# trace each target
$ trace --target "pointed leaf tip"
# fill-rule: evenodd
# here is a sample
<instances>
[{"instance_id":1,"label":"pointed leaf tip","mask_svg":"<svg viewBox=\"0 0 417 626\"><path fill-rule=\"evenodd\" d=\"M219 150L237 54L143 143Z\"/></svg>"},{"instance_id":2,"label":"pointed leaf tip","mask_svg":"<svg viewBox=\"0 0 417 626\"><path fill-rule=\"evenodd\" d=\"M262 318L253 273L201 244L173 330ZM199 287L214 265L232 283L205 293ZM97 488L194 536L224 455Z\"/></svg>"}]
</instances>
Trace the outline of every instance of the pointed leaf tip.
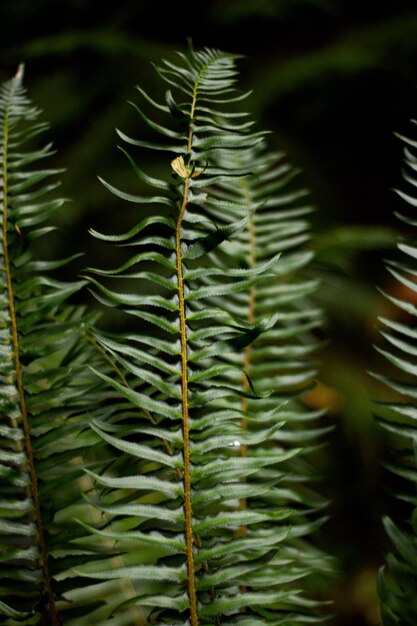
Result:
<instances>
[{"instance_id":1,"label":"pointed leaf tip","mask_svg":"<svg viewBox=\"0 0 417 626\"><path fill-rule=\"evenodd\" d=\"M24 63L20 63L17 70L14 78L19 81L22 81L24 73L25 65Z\"/></svg>"}]
</instances>

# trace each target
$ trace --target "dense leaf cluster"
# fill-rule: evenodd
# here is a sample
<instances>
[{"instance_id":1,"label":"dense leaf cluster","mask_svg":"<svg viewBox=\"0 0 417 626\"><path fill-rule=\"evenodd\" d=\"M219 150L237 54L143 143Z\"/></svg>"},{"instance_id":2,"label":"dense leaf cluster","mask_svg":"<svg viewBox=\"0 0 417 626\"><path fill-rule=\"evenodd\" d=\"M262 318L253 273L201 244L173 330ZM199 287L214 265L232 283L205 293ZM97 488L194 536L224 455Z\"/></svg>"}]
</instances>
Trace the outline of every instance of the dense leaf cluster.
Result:
<instances>
[{"instance_id":1,"label":"dense leaf cluster","mask_svg":"<svg viewBox=\"0 0 417 626\"><path fill-rule=\"evenodd\" d=\"M51 272L69 261L42 261L31 258L30 245L33 240L48 234L53 228L48 222L52 214L63 206L64 200L54 198L57 170L39 167L38 163L52 155L50 144L36 151L27 148L28 140L45 130L45 124L38 121L39 111L31 105L22 86L23 67L16 76L2 87L0 94L1 150L2 167L1 182L2 228L0 263L1 285L0 333L1 349L0 374L0 473L1 623L60 624L57 605L64 594L86 583L80 578L65 579L69 569L97 557L100 548L86 544L82 547L78 542L87 533L73 521L75 506L85 509L78 485L89 448L98 441L93 433L85 429L85 409L94 400L97 384L85 364L95 358L84 337L91 320L83 310L67 303L68 298L81 287L82 282L65 283L52 277ZM75 602L66 604L68 617L76 615L79 608Z\"/></svg>"},{"instance_id":2,"label":"dense leaf cluster","mask_svg":"<svg viewBox=\"0 0 417 626\"><path fill-rule=\"evenodd\" d=\"M394 549L387 557L387 566L381 569L378 584L384 626L405 625L416 623L417 617L417 604L415 591L417 584L417 502L415 493L417 450L417 433L415 422L417 415L415 404L417 393L416 381L417 369L415 362L417 333L414 324L417 311L414 303L417 290L415 279L417 272L417 248L415 240L408 239L398 244L402 258L387 263L387 268L403 291L400 297L386 294L398 315L379 319L383 326L381 333L385 340L385 347L378 350L392 363L395 373L391 376L377 376L391 391L394 400L379 403L379 422L388 434L393 456L387 466L392 473L400 478L405 485L396 490L396 496L405 503L407 513L404 519L398 514L394 522L388 515L383 519L385 528ZM403 176L411 191L397 191L409 207L417 207L415 196L417 161L415 154L417 142L403 136L405 164ZM397 215L401 220L413 228L417 225L415 218L405 215Z\"/></svg>"},{"instance_id":3,"label":"dense leaf cluster","mask_svg":"<svg viewBox=\"0 0 417 626\"><path fill-rule=\"evenodd\" d=\"M322 412L304 409L299 400L315 376L312 332L321 321L320 311L309 301L317 283L302 274L312 255L303 248L309 236L305 192L290 189L295 172L281 156L266 152L265 133L253 131L253 122L235 106L246 97L236 90L235 56L208 49L196 52L191 48L175 62L165 61L157 70L169 87L164 103L157 102L139 87L143 106L134 105L143 123L162 138L155 142L133 138L118 130L121 139L130 146L167 155L164 174L151 175L122 147L140 185L156 191L136 195L102 181L115 196L139 206L143 213L130 230L122 234L92 233L97 239L124 249L127 259L117 268L89 270L87 281L99 302L118 311L126 330L110 333L93 327L94 317L67 300L87 282L65 283L53 278L53 271L68 261L37 261L32 256L30 242L54 230L47 222L65 201L53 198L56 170L35 168L38 161L51 156L51 145L33 152L25 143L44 129L22 86L22 70L1 89L0 98L2 177L0 419L0 544L1 548L0 623L54 626L108 623L191 624L273 624L285 626L321 621L319 602L312 594L308 575L329 569L327 557L309 544L309 536L321 523L320 511L325 503L308 487L312 472L308 456L326 430L316 424Z\"/></svg>"},{"instance_id":4,"label":"dense leaf cluster","mask_svg":"<svg viewBox=\"0 0 417 626\"><path fill-rule=\"evenodd\" d=\"M313 325L317 312L308 307L303 311L291 305L315 287L308 282L288 285L281 278L309 260L309 253L295 253L280 261L280 252L305 241L305 223L294 220L309 210L300 207L286 213L279 208L296 198L271 193L285 182L273 180L288 169L269 170L270 158L262 156L263 133L254 132L246 114L234 111L230 104L242 99L233 86L236 74L234 57L215 50L191 51L176 64L166 60L157 70L170 87L164 104L157 103L140 88L146 106L164 114L157 124L143 108L134 105L144 122L163 137L158 143L134 139L119 131L121 138L130 145L171 153L167 162L165 179L151 177L126 153L139 180L158 190L158 196L135 196L102 181L116 195L131 202L156 204L162 208L122 235L93 234L106 241L134 248L134 254L117 270L94 270L102 279L90 278L99 300L145 322L145 331L120 335L96 334L96 340L114 358L121 375L110 378L96 372L121 397L105 419L97 418L92 427L112 448L118 450L117 468L93 478L103 487L98 506L114 519L113 530L101 529L100 533L118 540L156 546L151 564L140 555L129 565L92 575L108 578L125 576L137 582L138 595L126 604L146 607L149 622L185 624L214 623L294 624L311 620L314 603L300 595L301 586L292 584L309 572L301 548L280 550L287 536L307 533L308 523L291 530L289 523L302 499L295 487L286 485L284 463L299 452L300 439L309 439L285 430L284 420L293 417L294 410L284 410L282 403L308 383L311 375L303 360L312 347L287 345L282 341ZM269 208L258 224L260 248L256 264L245 241L253 228L253 217L260 208ZM270 344L258 344L250 370L244 366L246 346L270 332ZM268 226L278 214L277 235L267 236ZM252 198L244 191L248 179L256 180ZM270 359L270 370L261 371L255 360ZM252 301L255 287L259 296L255 318ZM259 390L250 380L258 366ZM123 292L114 287L114 279L125 286Z\"/></svg>"},{"instance_id":5,"label":"dense leaf cluster","mask_svg":"<svg viewBox=\"0 0 417 626\"><path fill-rule=\"evenodd\" d=\"M309 457L328 430L320 425L322 411L307 409L301 401L316 375L314 332L323 320L313 298L318 283L305 270L310 261L306 192L292 187L297 173L280 154L268 153L265 136L239 107L246 95L236 91L236 56L208 49L189 52L156 68L167 89L164 102L157 102L140 87L141 105L133 104L142 125L160 138L137 139L118 131L141 194L124 191L105 180L101 181L116 197L140 207L140 219L126 232L118 235L91 231L96 239L122 249L126 258L118 268L88 270L88 278L70 283L54 278L54 272L73 259L40 261L31 249L33 240L49 241L52 217L66 202L55 196L57 170L38 165L53 154L51 145L32 150L30 141L45 130L22 85L23 68L0 89L1 224L0 263L0 624L59 626L154 624L197 626L208 624L296 626L326 620L313 584L332 568L328 557L311 544L311 534L323 523L324 500L309 487L313 472ZM403 257L386 265L404 294L387 296L398 316L381 318L385 346L379 349L391 364L394 375L375 375L394 399L378 404L378 418L392 445L392 460L385 465L398 481L416 487L416 332L414 326L417 246L409 239L398 245ZM405 515L383 521L393 547L378 582L384 626L413 625L416 621L417 524L415 492L395 489ZM72 303L72 296L87 283L101 305L117 310L123 330L111 333L95 328L95 315ZM404 178L412 191L416 186L416 141L402 137L406 145ZM154 176L129 153L134 147L144 161L150 152L162 155L163 168ZM412 208L417 206L413 193L398 193ZM402 221L414 228L417 220L401 215Z\"/></svg>"}]
</instances>

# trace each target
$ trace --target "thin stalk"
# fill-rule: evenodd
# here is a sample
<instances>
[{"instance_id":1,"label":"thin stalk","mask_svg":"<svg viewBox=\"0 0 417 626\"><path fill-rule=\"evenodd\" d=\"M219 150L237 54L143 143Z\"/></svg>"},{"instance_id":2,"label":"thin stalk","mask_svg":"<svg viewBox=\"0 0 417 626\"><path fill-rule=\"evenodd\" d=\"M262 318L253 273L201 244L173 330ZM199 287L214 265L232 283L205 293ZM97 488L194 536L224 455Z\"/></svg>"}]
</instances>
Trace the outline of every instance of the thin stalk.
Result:
<instances>
[{"instance_id":1,"label":"thin stalk","mask_svg":"<svg viewBox=\"0 0 417 626\"><path fill-rule=\"evenodd\" d=\"M245 347L244 355L243 368L244 373L242 385L243 392L247 393L249 389L248 377L250 373L252 350L251 344ZM250 219L248 232L249 240L249 263L250 267L256 266L256 239L253 219ZM249 300L247 321L252 325L255 321L256 290L254 285L251 285L249 293ZM251 197L250 190L245 180L243 180L242 185L244 190L244 194L249 209L251 202ZM248 402L246 397L242 395L242 400L241 405L242 411L247 412L248 408ZM241 537L245 537L247 532L246 526L241 526L237 534ZM240 447L240 456L247 457L247 445L245 444ZM247 506L247 501L245 497L240 500L240 510L246 510ZM247 418L243 416L241 422L242 431L247 431Z\"/></svg>"},{"instance_id":2,"label":"thin stalk","mask_svg":"<svg viewBox=\"0 0 417 626\"><path fill-rule=\"evenodd\" d=\"M189 175L184 180L183 198L176 229L176 243L177 277L179 308L181 347L181 372L182 406L183 456L184 468L183 466L185 533L187 573L187 590L190 606L190 626L199 626L197 598L195 579L194 544L192 517L191 486L191 472L189 426L188 385L188 354L184 286L182 250L181 252L182 223L188 203L189 185ZM198 83L201 75L202 69L194 86L193 97L190 112L190 119L187 148L189 153L192 147L193 133L193 121L197 97Z\"/></svg>"},{"instance_id":3,"label":"thin stalk","mask_svg":"<svg viewBox=\"0 0 417 626\"><path fill-rule=\"evenodd\" d=\"M195 567L193 549L194 543L192 519L190 460L189 419L188 392L188 375L186 315L185 310L184 285L181 248L181 227L188 200L189 184L188 176L184 182L183 200L178 220L176 232L177 276L178 286L179 308L181 343L181 360L182 402L183 458L184 466L183 470L185 529L188 595L190 604L190 620L191 626L199 626L199 622L195 581ZM192 128L190 124L190 136L192 133Z\"/></svg>"},{"instance_id":4,"label":"thin stalk","mask_svg":"<svg viewBox=\"0 0 417 626\"><path fill-rule=\"evenodd\" d=\"M8 152L9 130L9 116L14 96L22 75L22 68L19 68L14 80L5 112L3 127L3 153L2 164L3 186L2 192L3 212L3 222L2 226L4 266L11 328L13 355L20 411L24 435L25 449L30 479L30 491L34 507L35 524L38 536L39 559L43 576L46 604L47 615L50 620L51 626L62 626L62 622L58 614L52 589L52 578L49 570L48 555L45 538L45 530L43 525L36 469L31 440L31 435L20 361L20 350L13 288L8 248L7 225L8 190Z\"/></svg>"},{"instance_id":5,"label":"thin stalk","mask_svg":"<svg viewBox=\"0 0 417 626\"><path fill-rule=\"evenodd\" d=\"M183 198L177 222L175 243L177 264L177 277L181 346L181 371L183 434L183 468L185 533L186 549L187 579L187 590L190 606L190 626L199 626L198 606L195 577L194 546L197 541L193 533L191 491L191 469L189 423L188 388L188 354L187 331L184 290L183 263L181 247L182 235L182 224L188 203L191 174L187 174L184 178ZM195 82L190 110L190 117L187 146L187 150L190 155L193 144L194 118L197 103L199 84L207 68L217 59L213 59L205 64L200 70ZM216 625L220 625L220 618L216 617L214 621ZM198 545L200 541L198 537Z\"/></svg>"}]
</instances>

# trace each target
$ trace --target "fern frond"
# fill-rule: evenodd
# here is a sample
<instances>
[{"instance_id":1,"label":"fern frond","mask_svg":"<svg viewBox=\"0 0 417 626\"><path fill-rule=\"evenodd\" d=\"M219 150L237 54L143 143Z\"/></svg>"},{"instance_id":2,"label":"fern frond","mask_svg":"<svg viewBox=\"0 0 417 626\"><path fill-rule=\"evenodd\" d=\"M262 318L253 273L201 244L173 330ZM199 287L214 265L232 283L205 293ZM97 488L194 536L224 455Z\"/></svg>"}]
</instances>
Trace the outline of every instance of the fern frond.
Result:
<instances>
[{"instance_id":1,"label":"fern frond","mask_svg":"<svg viewBox=\"0 0 417 626\"><path fill-rule=\"evenodd\" d=\"M283 315L283 329L275 331L277 303L296 300L314 288L309 282L286 289L279 286L267 311L259 312L256 320L247 317L247 293L255 285L267 295L269 283L279 274L276 244L265 242L265 257L256 267L227 265L220 258L225 247L240 245L239 238L248 231L253 211L266 201L253 201L248 212L247 201L227 187L252 171L246 164L235 165L264 138L242 115L232 121L229 105L243 97L235 91L235 57L216 50L189 51L177 64L166 60L157 70L173 90L167 90L165 105L142 93L146 107L156 108L158 123L135 105L142 121L163 137L158 143L140 141L118 133L130 145L173 153L162 180L151 177L128 156L141 185L156 186L160 195L144 199L160 210L120 236L93 233L104 241L134 248L134 254L115 270L98 270L89 280L99 301L140 321L141 330L115 334L97 331L96 340L119 367L124 378L97 373L115 392L114 403L105 411L97 412L93 427L107 445L112 463L94 476L99 497L93 503L112 520L91 532L117 541L121 548L130 546L126 567L101 572L82 569L84 576L94 575L104 579L125 578L134 583L138 596L116 609L117 615L133 603L146 608L148 623L191 624L295 624L309 621L313 602L301 598L296 580L305 575L305 568L279 550L289 531L291 510L279 484L284 478L285 462L299 451L278 438L283 419L289 415L275 398L254 408L268 393L269 384L243 386L242 350L265 332L298 333L304 313L296 308ZM289 364L284 397L309 381L307 372L299 373L296 359ZM302 227L282 224L282 249L306 238ZM142 198L105 184L116 196L142 204ZM286 271L301 265L309 257L295 254L285 263ZM152 545L146 557L138 549ZM240 506L243 499L251 503L246 509ZM294 358L305 356L301 346Z\"/></svg>"},{"instance_id":2,"label":"fern frond","mask_svg":"<svg viewBox=\"0 0 417 626\"><path fill-rule=\"evenodd\" d=\"M1 212L0 276L2 288L0 299L0 501L0 624L10 625L19 623L57 626L81 612L95 611L102 602L88 597L82 609L71 593L86 582L81 577L67 578L71 568L108 555L100 545L94 546L81 540L89 534L73 521L74 509L89 521L88 508L80 493L80 482L83 478L83 464L94 463L94 455L88 462L89 450L99 442L93 432L85 428L85 407L96 400L97 382L86 364L97 360L83 337L92 320L81 308L68 304L67 300L83 285L83 281L65 283L52 277L50 272L67 262L44 262L32 258L29 242L52 230L47 221L66 201L52 197L51 192L57 187L56 176L60 170L38 168L38 162L52 155L51 145L33 151L28 141L45 129L45 124L38 121L40 112L32 106L22 85L23 68L14 77L0 88Z\"/></svg>"},{"instance_id":3,"label":"fern frond","mask_svg":"<svg viewBox=\"0 0 417 626\"><path fill-rule=\"evenodd\" d=\"M380 569L378 584L382 618L384 626L415 623L417 619L417 604L415 592L417 584L417 528L415 521L417 513L415 491L417 483L416 467L417 459L417 430L415 424L417 413L415 405L417 394L417 367L416 363L417 347L414 320L416 313L414 301L417 249L416 242L411 238L397 244L401 254L400 261L387 261L387 268L398 284L406 287L403 298L385 294L400 314L401 322L394 319L380 318L381 327L380 331L385 343L384 348L376 347L391 364L394 374L387 376L372 374L390 391L391 401L378 402L377 419L381 426L387 433L391 447L392 457L386 467L406 484L397 494L400 500L405 501L404 515L399 515L393 520L386 516L382 521L394 551L386 556L386 567ZM401 136L405 144L405 163L404 178L411 189L410 193L397 192L411 207L415 207L416 166L415 141ZM408 224L414 226L416 221L406 216L398 216Z\"/></svg>"},{"instance_id":4,"label":"fern frond","mask_svg":"<svg viewBox=\"0 0 417 626\"><path fill-rule=\"evenodd\" d=\"M217 189L218 196L227 193L231 200L240 199L245 202L249 218L248 228L238 234L233 243L220 246L212 255L213 261L226 267L232 264L254 270L281 255L274 267L274 274L266 286L253 285L247 293L230 297L224 305L254 324L266 314L277 314L275 324L247 347L241 357L241 366L245 375L241 381L243 393L253 386L259 395L268 389L273 392L255 400L242 394L241 409L254 411L261 418L280 402L286 403L280 414L286 425L257 446L258 453L274 445L288 449L301 446L305 449L284 464L288 477L281 480L273 495L267 492L263 497L265 506L290 506L294 508L291 532L281 552L286 554L290 562L296 556L300 578L331 569L331 561L325 554L321 554L304 540L317 526L318 520L313 521L324 507L323 499L307 489L308 476L315 477L316 473L307 463L306 454L317 446L319 440L329 429L315 425L321 413L306 410L297 400L310 385L315 374L315 363L310 359L316 343L311 333L321 322L321 313L309 300L309 295L316 287L314 282L301 278L303 270L311 259L311 252L301 247L308 239L308 223L305 218L313 208L305 202L306 190L290 191L292 182L299 172L285 162L283 154L269 154L262 144L239 155L239 161L233 153L223 155L223 165L252 166L252 173L243 179L226 181ZM247 434L257 428L257 420L242 419L242 428ZM240 506L245 509L251 508L251 501L243 498ZM271 480L274 472L269 468L265 473L264 480ZM240 454L244 457L248 451L243 438ZM260 204L258 209L252 213L252 206ZM239 532L244 535L247 529L242 527Z\"/></svg>"}]
</instances>

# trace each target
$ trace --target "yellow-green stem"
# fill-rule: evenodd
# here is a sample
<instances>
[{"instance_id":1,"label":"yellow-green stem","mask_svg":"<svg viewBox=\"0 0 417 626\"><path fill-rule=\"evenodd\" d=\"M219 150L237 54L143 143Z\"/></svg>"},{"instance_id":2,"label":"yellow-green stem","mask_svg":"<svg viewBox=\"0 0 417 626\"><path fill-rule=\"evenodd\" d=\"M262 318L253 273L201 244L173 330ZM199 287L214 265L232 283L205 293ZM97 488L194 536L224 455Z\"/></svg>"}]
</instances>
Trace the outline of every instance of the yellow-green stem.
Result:
<instances>
[{"instance_id":1,"label":"yellow-green stem","mask_svg":"<svg viewBox=\"0 0 417 626\"><path fill-rule=\"evenodd\" d=\"M181 227L188 200L189 178L187 177L184 182L184 191L183 200L178 220L176 234L177 273L179 306L181 344L181 362L182 372L181 379L182 383L183 453L184 508L187 572L187 581L190 606L190 620L191 626L199 626L195 577L195 567L193 550L194 544L192 518L190 460L189 421L188 392L188 374L186 321L181 244Z\"/></svg>"},{"instance_id":2,"label":"yellow-green stem","mask_svg":"<svg viewBox=\"0 0 417 626\"><path fill-rule=\"evenodd\" d=\"M177 276L181 345L181 372L182 406L183 456L184 510L184 528L186 547L187 581L187 590L190 607L190 626L199 626L198 610L195 577L194 544L192 517L191 486L191 472L189 424L188 387L188 359L187 336L182 253L181 249L182 231L182 224L188 202L189 186L190 180L188 175L184 180L183 198L176 229L176 244ZM195 85L190 112L190 119L187 149L191 152L193 135L193 121L197 97L198 82L201 75L201 71Z\"/></svg>"},{"instance_id":3,"label":"yellow-green stem","mask_svg":"<svg viewBox=\"0 0 417 626\"><path fill-rule=\"evenodd\" d=\"M176 228L176 244L177 276L181 348L181 371L183 434L183 473L184 495L184 525L186 548L187 580L187 590L190 607L190 626L199 626L198 606L197 597L195 575L194 546L195 541L192 520L191 483L191 470L189 424L188 387L188 355L186 317L184 290L183 263L181 247L182 235L182 224L188 203L190 180L189 174L184 179L183 197ZM193 142L194 119L199 85L201 79L208 66L214 61L212 60L205 64L200 70L194 86L190 112L190 117L187 146L187 152L191 153ZM221 622L216 620L216 625Z\"/></svg>"}]
</instances>

